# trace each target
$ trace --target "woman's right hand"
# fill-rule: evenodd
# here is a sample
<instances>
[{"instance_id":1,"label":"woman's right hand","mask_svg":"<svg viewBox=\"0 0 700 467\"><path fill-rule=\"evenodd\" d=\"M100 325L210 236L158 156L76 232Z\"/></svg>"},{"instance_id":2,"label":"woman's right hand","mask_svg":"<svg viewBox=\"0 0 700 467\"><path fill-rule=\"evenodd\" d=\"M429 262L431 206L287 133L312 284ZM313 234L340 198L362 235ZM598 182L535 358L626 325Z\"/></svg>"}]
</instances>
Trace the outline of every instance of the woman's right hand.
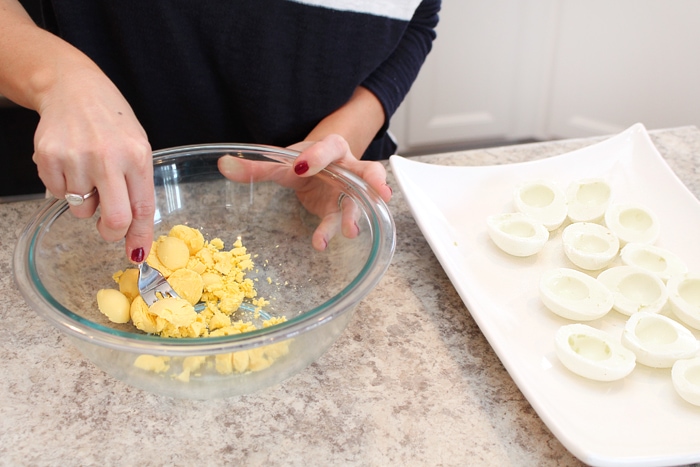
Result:
<instances>
[{"instance_id":1,"label":"woman's right hand","mask_svg":"<svg viewBox=\"0 0 700 467\"><path fill-rule=\"evenodd\" d=\"M66 193L85 194L96 188L97 194L88 198L79 206L71 206L70 210L76 217L85 218L92 216L100 204L100 217L97 222L97 229L104 240L114 242L125 238L126 256L134 262L140 262L147 257L153 240L154 193L152 155L147 136L128 103L112 82L96 67L77 67L54 82L41 97L37 110L41 118L35 134L33 159L38 168L39 176L51 194L62 199Z\"/></svg>"},{"instance_id":2,"label":"woman's right hand","mask_svg":"<svg viewBox=\"0 0 700 467\"><path fill-rule=\"evenodd\" d=\"M149 253L153 237L154 194L152 156L147 137L131 108L117 88L89 57L59 37L37 26L18 0L0 0L0 92L18 104L38 112L40 121L35 134L33 159L37 166L39 175L48 190L59 199L69 193L84 195L97 188L97 195L86 199L82 205L69 208L74 215L83 218L93 216L99 203L101 207L97 230L106 241L118 241L125 238L126 254L133 262L141 262Z\"/></svg>"}]
</instances>

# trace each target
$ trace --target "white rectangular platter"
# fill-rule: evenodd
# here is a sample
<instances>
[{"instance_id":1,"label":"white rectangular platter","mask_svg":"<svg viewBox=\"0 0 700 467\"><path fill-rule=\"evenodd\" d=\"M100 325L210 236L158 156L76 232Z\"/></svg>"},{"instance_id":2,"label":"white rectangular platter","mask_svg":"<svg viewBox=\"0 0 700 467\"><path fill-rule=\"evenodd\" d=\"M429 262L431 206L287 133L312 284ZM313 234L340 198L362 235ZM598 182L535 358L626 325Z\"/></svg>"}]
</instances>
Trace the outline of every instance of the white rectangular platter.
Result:
<instances>
[{"instance_id":1,"label":"white rectangular platter","mask_svg":"<svg viewBox=\"0 0 700 467\"><path fill-rule=\"evenodd\" d=\"M585 463L598 466L661 466L700 462L700 408L687 403L677 395L672 385L669 369L652 369L639 364L629 376L617 382L598 382L582 378L568 371L557 359L554 349L554 334L559 327L572 322L553 314L542 305L538 295L538 284L541 273L555 267L574 267L563 254L560 231L554 231L544 249L534 257L518 258L507 255L496 247L487 234L486 219L489 215L514 211L512 197L515 186L524 180L549 179L565 190L569 183L577 179L602 177L613 187L612 203L643 203L659 217L662 232L656 244L682 257L691 271L700 271L700 203L671 170L652 143L643 125L637 124L624 132L602 142L558 156L529 162L487 166L443 166L419 162L392 155L391 167L418 225L466 306L513 379L546 425L570 452ZM620 336L627 318L612 310L607 316L586 324Z\"/></svg>"}]
</instances>

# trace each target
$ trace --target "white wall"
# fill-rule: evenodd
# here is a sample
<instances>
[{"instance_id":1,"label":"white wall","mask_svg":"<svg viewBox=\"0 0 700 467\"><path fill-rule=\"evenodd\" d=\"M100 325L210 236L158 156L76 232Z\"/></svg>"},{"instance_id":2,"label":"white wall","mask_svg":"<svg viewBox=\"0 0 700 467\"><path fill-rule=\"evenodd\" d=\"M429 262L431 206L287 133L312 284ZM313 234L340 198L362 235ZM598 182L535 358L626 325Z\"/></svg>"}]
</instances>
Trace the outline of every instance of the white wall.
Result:
<instances>
[{"instance_id":1,"label":"white wall","mask_svg":"<svg viewBox=\"0 0 700 467\"><path fill-rule=\"evenodd\" d=\"M409 95L392 122L391 129L399 141L401 150L455 143L490 140L547 139L607 134L619 131L639 121L649 128L657 128L700 123L700 62L698 51L700 44L700 0L444 0L434 48Z\"/></svg>"}]
</instances>

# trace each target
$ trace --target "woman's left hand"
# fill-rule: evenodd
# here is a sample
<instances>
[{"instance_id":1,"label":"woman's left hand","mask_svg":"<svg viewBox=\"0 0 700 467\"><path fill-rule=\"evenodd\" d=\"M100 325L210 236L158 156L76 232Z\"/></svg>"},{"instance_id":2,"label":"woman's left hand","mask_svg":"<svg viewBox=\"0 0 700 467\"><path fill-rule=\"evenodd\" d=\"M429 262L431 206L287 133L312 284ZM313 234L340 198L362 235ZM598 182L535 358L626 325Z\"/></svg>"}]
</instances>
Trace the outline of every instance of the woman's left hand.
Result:
<instances>
[{"instance_id":1,"label":"woman's left hand","mask_svg":"<svg viewBox=\"0 0 700 467\"><path fill-rule=\"evenodd\" d=\"M312 244L315 249L323 251L333 236L339 231L347 238L355 238L359 233L357 222L357 207L347 199L342 203L341 191L313 177L328 165L333 163L361 177L385 202L389 202L392 196L392 189L386 184L386 170L380 162L358 160L352 153L348 144L344 138L332 133L319 141L312 142L306 141L288 147L301 152L291 167L270 168L269 164L248 163L232 156L224 156L219 161L219 169L223 175L234 181L256 181L271 180L295 190L298 198L307 210L319 216L321 220L312 237Z\"/></svg>"}]
</instances>

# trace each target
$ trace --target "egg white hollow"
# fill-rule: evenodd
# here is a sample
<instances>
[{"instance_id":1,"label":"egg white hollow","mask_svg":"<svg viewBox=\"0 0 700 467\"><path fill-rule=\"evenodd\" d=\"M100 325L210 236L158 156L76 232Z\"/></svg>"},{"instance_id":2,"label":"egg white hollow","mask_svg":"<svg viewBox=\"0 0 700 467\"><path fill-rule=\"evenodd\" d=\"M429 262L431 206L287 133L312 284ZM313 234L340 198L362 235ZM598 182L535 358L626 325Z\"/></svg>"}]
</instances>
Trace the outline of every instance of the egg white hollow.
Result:
<instances>
[{"instance_id":1,"label":"egg white hollow","mask_svg":"<svg viewBox=\"0 0 700 467\"><path fill-rule=\"evenodd\" d=\"M636 357L634 353L623 346L619 340L610 334L582 323L576 323L560 327L555 334L555 346L557 356L563 365L575 374L590 379L600 381L613 381L621 379L630 374L636 365Z\"/></svg>"},{"instance_id":2,"label":"egg white hollow","mask_svg":"<svg viewBox=\"0 0 700 467\"><path fill-rule=\"evenodd\" d=\"M645 206L637 203L630 203L628 204L614 204L609 206L604 217L606 226L619 238L621 245L635 242L653 244L658 238L660 231L660 226L658 218L655 213Z\"/></svg>"},{"instance_id":3,"label":"egg white hollow","mask_svg":"<svg viewBox=\"0 0 700 467\"><path fill-rule=\"evenodd\" d=\"M601 225L589 222L578 222L569 225L562 231L562 242L565 253L569 260L577 266L583 269L590 270L599 270L609 265L616 257L618 253L620 244L618 238L608 229Z\"/></svg>"},{"instance_id":4,"label":"egg white hollow","mask_svg":"<svg viewBox=\"0 0 700 467\"><path fill-rule=\"evenodd\" d=\"M695 356L700 348L700 343L689 330L676 321L666 316L654 313L640 312L632 315L627 321L621 339L622 344L635 353L637 362L653 368L670 368L677 360L691 358Z\"/></svg>"},{"instance_id":5,"label":"egg white hollow","mask_svg":"<svg viewBox=\"0 0 700 467\"><path fill-rule=\"evenodd\" d=\"M593 222L602 219L609 205L612 194L612 190L610 184L602 178L587 178L572 182L567 189L566 193L568 209L568 217L573 222Z\"/></svg>"},{"instance_id":6,"label":"egg white hollow","mask_svg":"<svg viewBox=\"0 0 700 467\"><path fill-rule=\"evenodd\" d=\"M664 248L649 244L636 242L627 244L620 250L620 257L623 264L643 268L656 275L665 282L672 276L687 272L687 266L683 260L672 252Z\"/></svg>"},{"instance_id":7,"label":"egg white hollow","mask_svg":"<svg viewBox=\"0 0 700 467\"><path fill-rule=\"evenodd\" d=\"M693 405L700 406L700 357L696 357L691 359L685 359L677 360L673 365L671 373L672 383L677 393L686 401Z\"/></svg>"},{"instance_id":8,"label":"egg white hollow","mask_svg":"<svg viewBox=\"0 0 700 467\"><path fill-rule=\"evenodd\" d=\"M556 268L544 272L539 283L539 295L544 305L554 313L564 318L577 321L587 321L597 319L605 315L612 309L614 302L614 295L607 287L594 278L582 272L568 268Z\"/></svg>"},{"instance_id":9,"label":"egg white hollow","mask_svg":"<svg viewBox=\"0 0 700 467\"><path fill-rule=\"evenodd\" d=\"M667 287L672 311L679 320L692 328L700 330L700 273L689 272L683 274L672 276L667 283Z\"/></svg>"},{"instance_id":10,"label":"egg white hollow","mask_svg":"<svg viewBox=\"0 0 700 467\"><path fill-rule=\"evenodd\" d=\"M517 211L521 212L530 216L540 222L550 231L557 229L563 223L567 216L567 207L566 194L553 182L546 180L534 180L521 183L516 188L514 195L514 201Z\"/></svg>"},{"instance_id":11,"label":"egg white hollow","mask_svg":"<svg viewBox=\"0 0 700 467\"><path fill-rule=\"evenodd\" d=\"M511 255L521 257L530 256L540 252L549 238L549 231L542 224L526 214L520 213L503 213L487 217L487 227L489 235L493 242L502 250Z\"/></svg>"},{"instance_id":12,"label":"egg white hollow","mask_svg":"<svg viewBox=\"0 0 700 467\"><path fill-rule=\"evenodd\" d=\"M622 266L612 267L603 271L597 276L597 280L604 284L614 295L614 302L613 309L627 316L640 312L658 313L667 303L669 294L665 284L659 277L644 269L638 267L624 265Z\"/></svg>"}]
</instances>

